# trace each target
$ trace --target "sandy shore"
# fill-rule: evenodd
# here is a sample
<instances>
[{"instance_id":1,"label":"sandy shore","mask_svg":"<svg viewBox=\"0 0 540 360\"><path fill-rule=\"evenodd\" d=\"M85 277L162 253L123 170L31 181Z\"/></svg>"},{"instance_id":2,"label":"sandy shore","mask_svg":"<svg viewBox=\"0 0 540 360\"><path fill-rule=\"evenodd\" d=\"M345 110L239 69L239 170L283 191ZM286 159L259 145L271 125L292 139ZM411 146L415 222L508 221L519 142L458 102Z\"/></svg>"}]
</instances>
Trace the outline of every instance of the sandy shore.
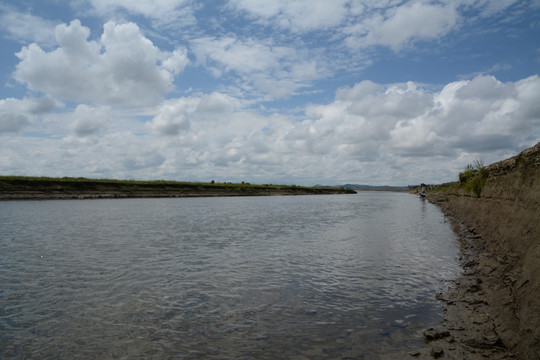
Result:
<instances>
[{"instance_id":1,"label":"sandy shore","mask_svg":"<svg viewBox=\"0 0 540 360\"><path fill-rule=\"evenodd\" d=\"M415 358L468 359L540 359L540 143L534 147L526 150L518 156L487 166L489 173L484 187L479 196L467 193L460 189L428 194L428 199L441 207L442 211L450 218L461 243L460 262L464 272L455 282L455 287L446 293L436 295L446 306L443 314L444 324L441 328L427 330L424 335L429 347L409 356Z\"/></svg>"}]
</instances>

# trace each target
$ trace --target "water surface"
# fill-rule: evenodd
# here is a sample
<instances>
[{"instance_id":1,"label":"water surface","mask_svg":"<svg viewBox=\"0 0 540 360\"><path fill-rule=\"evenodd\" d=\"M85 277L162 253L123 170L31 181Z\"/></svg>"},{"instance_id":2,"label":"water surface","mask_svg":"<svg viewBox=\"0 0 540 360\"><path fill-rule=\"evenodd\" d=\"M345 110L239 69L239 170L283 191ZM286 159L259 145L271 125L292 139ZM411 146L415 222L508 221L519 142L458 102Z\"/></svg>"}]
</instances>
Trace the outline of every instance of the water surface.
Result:
<instances>
[{"instance_id":1,"label":"water surface","mask_svg":"<svg viewBox=\"0 0 540 360\"><path fill-rule=\"evenodd\" d=\"M332 195L318 196L42 201L0 202L0 358L104 358L271 359L282 358L337 359L342 358L371 359L396 357L423 346L422 329L441 323L441 305L434 298L458 272L456 238L438 208L412 195L397 193L361 193L357 195Z\"/></svg>"}]
</instances>

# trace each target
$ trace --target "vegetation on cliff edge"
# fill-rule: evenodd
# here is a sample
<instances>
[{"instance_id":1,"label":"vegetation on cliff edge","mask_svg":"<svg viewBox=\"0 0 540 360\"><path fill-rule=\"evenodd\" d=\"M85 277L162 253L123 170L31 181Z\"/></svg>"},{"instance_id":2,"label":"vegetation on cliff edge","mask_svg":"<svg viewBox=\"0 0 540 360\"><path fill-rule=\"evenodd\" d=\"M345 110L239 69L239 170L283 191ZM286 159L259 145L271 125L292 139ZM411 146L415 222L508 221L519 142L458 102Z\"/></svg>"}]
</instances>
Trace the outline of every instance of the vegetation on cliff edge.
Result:
<instances>
[{"instance_id":1,"label":"vegetation on cliff edge","mask_svg":"<svg viewBox=\"0 0 540 360\"><path fill-rule=\"evenodd\" d=\"M480 197L482 190L485 185L489 172L485 166L482 160L477 159L473 164L468 164L465 168L465 170L459 174L460 187L467 193L473 193L476 197Z\"/></svg>"}]
</instances>

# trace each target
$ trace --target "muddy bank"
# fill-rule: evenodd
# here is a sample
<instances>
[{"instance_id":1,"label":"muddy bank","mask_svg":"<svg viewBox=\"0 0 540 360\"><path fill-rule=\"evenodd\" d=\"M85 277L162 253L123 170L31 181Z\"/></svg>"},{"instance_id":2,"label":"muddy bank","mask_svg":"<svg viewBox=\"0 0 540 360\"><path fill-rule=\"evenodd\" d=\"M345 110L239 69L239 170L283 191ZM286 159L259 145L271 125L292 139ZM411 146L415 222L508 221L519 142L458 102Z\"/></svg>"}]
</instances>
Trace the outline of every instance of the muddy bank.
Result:
<instances>
[{"instance_id":1,"label":"muddy bank","mask_svg":"<svg viewBox=\"0 0 540 360\"><path fill-rule=\"evenodd\" d=\"M461 262L464 274L455 281L455 288L437 297L445 303L443 328L426 330L425 336L430 348L412 355L421 358L473 359L540 359L540 143L512 158L498 162L486 167L485 182L480 191L465 192L464 186L455 186L447 191L428 193L428 199L442 208L443 212L449 216L461 241Z\"/></svg>"},{"instance_id":2,"label":"muddy bank","mask_svg":"<svg viewBox=\"0 0 540 360\"><path fill-rule=\"evenodd\" d=\"M36 178L20 179L0 178L0 200L38 200L61 199L86 199L109 198L149 198L172 197L206 197L229 196L259 196L337 194L355 194L356 192L352 190L337 188L329 188L269 185L231 184L178 183L170 182L153 182L93 180L87 179L83 180L43 179Z\"/></svg>"}]
</instances>

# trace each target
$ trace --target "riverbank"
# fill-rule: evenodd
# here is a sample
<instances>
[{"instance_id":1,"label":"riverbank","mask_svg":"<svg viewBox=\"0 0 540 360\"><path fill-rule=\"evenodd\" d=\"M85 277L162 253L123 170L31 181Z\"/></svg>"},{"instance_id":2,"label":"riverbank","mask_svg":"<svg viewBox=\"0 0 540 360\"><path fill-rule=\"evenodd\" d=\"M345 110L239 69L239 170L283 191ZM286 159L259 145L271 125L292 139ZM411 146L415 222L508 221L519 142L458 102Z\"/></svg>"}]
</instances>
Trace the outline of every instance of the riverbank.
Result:
<instances>
[{"instance_id":1,"label":"riverbank","mask_svg":"<svg viewBox=\"0 0 540 360\"><path fill-rule=\"evenodd\" d=\"M99 180L80 178L37 178L15 177L0 177L0 200L40 200L63 199L132 198L190 197L246 196L306 195L343 194L356 194L354 190L338 188L293 186L287 185L259 185L226 183L222 184L212 183L189 183L166 181Z\"/></svg>"},{"instance_id":2,"label":"riverbank","mask_svg":"<svg viewBox=\"0 0 540 360\"><path fill-rule=\"evenodd\" d=\"M463 273L455 282L455 287L444 294L438 294L438 298L445 303L443 328L426 330L425 337L430 347L423 352L411 355L423 358L431 357L449 359L540 359L540 347L540 154L540 143L514 157L492 164L462 178L459 182L442 191L428 192L428 199L439 206L452 221L461 243L461 261Z\"/></svg>"}]
</instances>

